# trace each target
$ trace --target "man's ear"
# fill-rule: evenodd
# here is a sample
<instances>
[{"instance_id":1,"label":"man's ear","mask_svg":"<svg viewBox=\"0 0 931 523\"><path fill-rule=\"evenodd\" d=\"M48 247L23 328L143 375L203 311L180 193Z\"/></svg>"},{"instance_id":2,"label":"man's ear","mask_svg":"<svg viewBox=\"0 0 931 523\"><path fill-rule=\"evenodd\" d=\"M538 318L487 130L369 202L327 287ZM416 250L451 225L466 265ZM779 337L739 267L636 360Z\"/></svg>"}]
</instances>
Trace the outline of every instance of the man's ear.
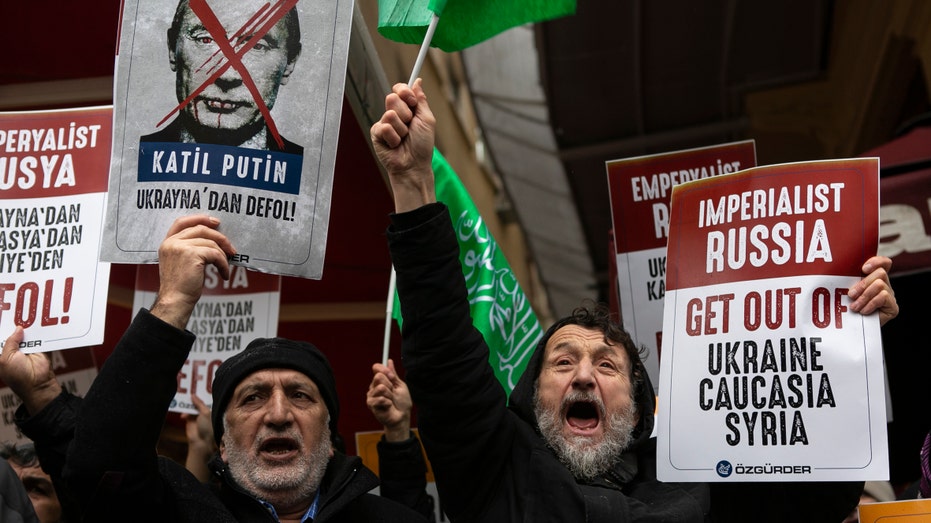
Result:
<instances>
[{"instance_id":1,"label":"man's ear","mask_svg":"<svg viewBox=\"0 0 931 523\"><path fill-rule=\"evenodd\" d=\"M287 84L289 77L293 71L300 53L297 54L289 61L284 70L280 81L280 85L284 85Z\"/></svg>"},{"instance_id":2,"label":"man's ear","mask_svg":"<svg viewBox=\"0 0 931 523\"><path fill-rule=\"evenodd\" d=\"M176 64L175 49L171 47L170 43L168 45L168 52L170 67L173 72L176 72ZM170 42L170 38L167 40Z\"/></svg>"},{"instance_id":3,"label":"man's ear","mask_svg":"<svg viewBox=\"0 0 931 523\"><path fill-rule=\"evenodd\" d=\"M219 445L219 453L220 457L223 462L226 462L227 460L225 453L225 442L223 442L221 437L221 441Z\"/></svg>"}]
</instances>

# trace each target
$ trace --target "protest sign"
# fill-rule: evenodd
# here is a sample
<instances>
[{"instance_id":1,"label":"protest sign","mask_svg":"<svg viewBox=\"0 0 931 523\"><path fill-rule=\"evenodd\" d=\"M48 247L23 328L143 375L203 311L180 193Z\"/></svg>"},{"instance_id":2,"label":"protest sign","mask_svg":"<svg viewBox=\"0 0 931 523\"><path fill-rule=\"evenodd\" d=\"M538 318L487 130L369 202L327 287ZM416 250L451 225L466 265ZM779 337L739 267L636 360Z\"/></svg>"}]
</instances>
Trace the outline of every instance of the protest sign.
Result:
<instances>
[{"instance_id":1,"label":"protest sign","mask_svg":"<svg viewBox=\"0 0 931 523\"><path fill-rule=\"evenodd\" d=\"M92 348L85 347L69 350L48 352L51 369L64 389L78 396L85 396L97 374L97 368ZM0 415L2 419L0 426L0 442L20 443L29 440L18 429L14 423L14 415L16 410L21 403L20 399L0 380Z\"/></svg>"},{"instance_id":2,"label":"protest sign","mask_svg":"<svg viewBox=\"0 0 931 523\"><path fill-rule=\"evenodd\" d=\"M861 504L858 508L860 523L919 523L925 521L931 521L931 499L917 499L911 500Z\"/></svg>"},{"instance_id":3,"label":"protest sign","mask_svg":"<svg viewBox=\"0 0 931 523\"><path fill-rule=\"evenodd\" d=\"M673 188L667 261L664 331L665 353L661 364L658 427L658 477L664 481L813 481L886 479L888 472L882 353L878 314L864 316L849 310L848 288L860 280L862 263L876 253L878 237L878 159L865 158L786 164L755 168L732 175L687 183Z\"/></svg>"},{"instance_id":4,"label":"protest sign","mask_svg":"<svg viewBox=\"0 0 931 523\"><path fill-rule=\"evenodd\" d=\"M231 263L265 272L319 279L322 275L353 3L348 0L309 3L292 0L229 2L202 0L175 3L126 0L123 5L115 84L114 142L109 191L109 209L102 255L103 260L145 264L156 261L158 245L174 219L183 215L205 213L221 219L220 231L229 237L238 250Z\"/></svg>"},{"instance_id":5,"label":"protest sign","mask_svg":"<svg viewBox=\"0 0 931 523\"><path fill-rule=\"evenodd\" d=\"M0 113L0 336L5 338L18 324L26 330L22 347L27 352L49 351L98 344L103 341L109 265L97 262L104 216L110 147L111 107L96 108Z\"/></svg>"},{"instance_id":6,"label":"protest sign","mask_svg":"<svg viewBox=\"0 0 931 523\"><path fill-rule=\"evenodd\" d=\"M657 383L662 338L663 306L665 287L666 244L668 233L669 208L672 186L688 181L736 172L756 165L755 146L752 140L714 146L608 161L606 165L615 239L613 252L617 269L617 289L623 326L638 346L645 346L648 350L644 364L652 380Z\"/></svg>"},{"instance_id":7,"label":"protest sign","mask_svg":"<svg viewBox=\"0 0 931 523\"><path fill-rule=\"evenodd\" d=\"M205 281L202 297L195 306L186 329L197 336L193 346L178 376L178 390L169 410L175 412L198 413L190 397L194 393L208 405L212 405L212 383L217 368L222 362L240 352L256 337L276 337L279 312L281 277L233 266L229 280L222 280L215 266L209 264L205 271ZM150 308L155 300L158 289L158 265L142 265L137 270L134 310L138 311L140 307Z\"/></svg>"}]
</instances>

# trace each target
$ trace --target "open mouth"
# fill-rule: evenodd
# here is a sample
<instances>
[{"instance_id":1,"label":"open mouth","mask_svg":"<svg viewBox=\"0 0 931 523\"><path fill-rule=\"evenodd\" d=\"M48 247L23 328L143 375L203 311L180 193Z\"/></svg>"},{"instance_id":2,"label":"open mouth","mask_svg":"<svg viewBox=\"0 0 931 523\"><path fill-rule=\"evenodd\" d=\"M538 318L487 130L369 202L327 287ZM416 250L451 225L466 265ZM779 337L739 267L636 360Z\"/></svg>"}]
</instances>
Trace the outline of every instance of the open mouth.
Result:
<instances>
[{"instance_id":1,"label":"open mouth","mask_svg":"<svg viewBox=\"0 0 931 523\"><path fill-rule=\"evenodd\" d=\"M580 431L590 431L595 429L599 424L600 419L599 410L595 403L584 401L572 402L566 412L566 421L569 426Z\"/></svg>"},{"instance_id":2,"label":"open mouth","mask_svg":"<svg viewBox=\"0 0 931 523\"><path fill-rule=\"evenodd\" d=\"M289 438L269 438L260 445L259 450L261 454L272 459L288 458L299 451L299 447L295 441Z\"/></svg>"}]
</instances>

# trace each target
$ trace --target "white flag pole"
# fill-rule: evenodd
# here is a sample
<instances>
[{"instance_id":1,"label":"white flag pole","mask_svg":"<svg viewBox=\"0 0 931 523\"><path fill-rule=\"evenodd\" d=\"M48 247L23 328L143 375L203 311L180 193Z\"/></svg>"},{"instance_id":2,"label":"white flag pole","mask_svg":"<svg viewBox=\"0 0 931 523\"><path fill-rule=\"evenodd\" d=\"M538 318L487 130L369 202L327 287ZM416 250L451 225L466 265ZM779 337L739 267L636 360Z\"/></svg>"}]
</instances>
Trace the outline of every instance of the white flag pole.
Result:
<instances>
[{"instance_id":1,"label":"white flag pole","mask_svg":"<svg viewBox=\"0 0 931 523\"><path fill-rule=\"evenodd\" d=\"M433 13L432 17L416 60L409 80L408 85L412 85L419 75L428 50L431 44L439 20L439 16L435 13Z\"/></svg>"},{"instance_id":2,"label":"white flag pole","mask_svg":"<svg viewBox=\"0 0 931 523\"><path fill-rule=\"evenodd\" d=\"M396 288L396 272L392 264L391 275L389 281L384 334L382 364L387 365L390 341L391 324L394 307L394 295ZM439 16L434 12L427 30L409 79L408 85L412 85L419 75L434 35L437 26L439 21Z\"/></svg>"},{"instance_id":3,"label":"white flag pole","mask_svg":"<svg viewBox=\"0 0 931 523\"><path fill-rule=\"evenodd\" d=\"M389 347L391 328L391 322L393 318L394 304L394 295L396 287L396 272L392 264L387 301L383 349L382 364L387 366L389 355Z\"/></svg>"}]
</instances>

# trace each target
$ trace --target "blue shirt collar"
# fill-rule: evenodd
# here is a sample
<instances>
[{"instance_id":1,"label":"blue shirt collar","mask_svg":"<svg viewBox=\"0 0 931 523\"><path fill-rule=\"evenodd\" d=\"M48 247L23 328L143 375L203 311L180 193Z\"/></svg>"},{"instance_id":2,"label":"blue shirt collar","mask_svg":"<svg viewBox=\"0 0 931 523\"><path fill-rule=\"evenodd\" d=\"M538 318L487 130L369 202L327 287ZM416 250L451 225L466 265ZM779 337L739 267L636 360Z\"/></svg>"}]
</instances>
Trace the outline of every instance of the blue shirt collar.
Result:
<instances>
[{"instance_id":1,"label":"blue shirt collar","mask_svg":"<svg viewBox=\"0 0 931 523\"><path fill-rule=\"evenodd\" d=\"M319 508L320 493L320 489L318 489L313 502L304 515L301 520L302 523L312 522L316 516ZM263 500L259 499L258 501L275 517L276 521L280 522L280 518L278 517L277 513L272 505Z\"/></svg>"}]
</instances>

